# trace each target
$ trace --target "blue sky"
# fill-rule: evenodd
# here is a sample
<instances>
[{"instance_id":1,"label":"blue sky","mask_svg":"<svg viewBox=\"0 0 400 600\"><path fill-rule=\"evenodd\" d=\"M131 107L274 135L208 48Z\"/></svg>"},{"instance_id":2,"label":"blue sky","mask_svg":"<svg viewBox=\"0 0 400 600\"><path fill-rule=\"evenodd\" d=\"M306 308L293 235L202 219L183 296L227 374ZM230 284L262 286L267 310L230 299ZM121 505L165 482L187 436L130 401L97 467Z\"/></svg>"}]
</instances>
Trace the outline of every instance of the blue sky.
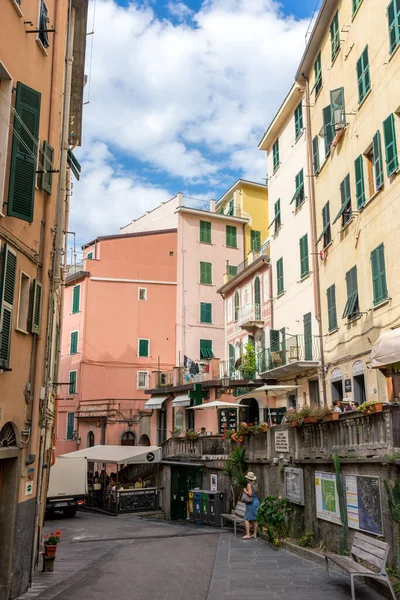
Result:
<instances>
[{"instance_id":1,"label":"blue sky","mask_svg":"<svg viewBox=\"0 0 400 600\"><path fill-rule=\"evenodd\" d=\"M83 145L78 154L83 166L82 180L74 186L70 229L76 231L79 244L97 236L117 232L120 227L179 192L205 201L219 197L240 177L260 181L266 179L266 157L256 146L293 82L293 75L305 46L305 34L317 0L285 0L278 4L273 0L97 0L94 28L96 34L90 38L87 55L91 55L90 43L93 39L93 59L88 61L86 70L90 80L85 92ZM91 0L88 29L92 28L93 4Z\"/></svg>"}]
</instances>

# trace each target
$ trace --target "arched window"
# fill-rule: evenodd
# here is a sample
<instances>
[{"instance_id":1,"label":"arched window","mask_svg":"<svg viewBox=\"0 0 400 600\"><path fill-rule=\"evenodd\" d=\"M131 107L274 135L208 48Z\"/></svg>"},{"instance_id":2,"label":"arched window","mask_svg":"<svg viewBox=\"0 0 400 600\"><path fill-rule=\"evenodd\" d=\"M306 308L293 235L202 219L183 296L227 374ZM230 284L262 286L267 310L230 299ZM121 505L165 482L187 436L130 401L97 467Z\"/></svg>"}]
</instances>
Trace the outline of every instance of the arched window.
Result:
<instances>
[{"instance_id":1,"label":"arched window","mask_svg":"<svg viewBox=\"0 0 400 600\"><path fill-rule=\"evenodd\" d=\"M95 444L95 437L93 431L89 431L87 435L87 447L89 448L94 446Z\"/></svg>"},{"instance_id":2,"label":"arched window","mask_svg":"<svg viewBox=\"0 0 400 600\"><path fill-rule=\"evenodd\" d=\"M135 436L133 432L129 431L126 431L121 437L121 446L134 446L135 444Z\"/></svg>"},{"instance_id":3,"label":"arched window","mask_svg":"<svg viewBox=\"0 0 400 600\"><path fill-rule=\"evenodd\" d=\"M240 292L236 291L234 297L234 318L235 322L238 321L239 317L240 302L240 298L239 293Z\"/></svg>"},{"instance_id":4,"label":"arched window","mask_svg":"<svg viewBox=\"0 0 400 600\"><path fill-rule=\"evenodd\" d=\"M183 411L180 409L179 409L176 414L175 419L175 427L181 431L183 431Z\"/></svg>"}]
</instances>

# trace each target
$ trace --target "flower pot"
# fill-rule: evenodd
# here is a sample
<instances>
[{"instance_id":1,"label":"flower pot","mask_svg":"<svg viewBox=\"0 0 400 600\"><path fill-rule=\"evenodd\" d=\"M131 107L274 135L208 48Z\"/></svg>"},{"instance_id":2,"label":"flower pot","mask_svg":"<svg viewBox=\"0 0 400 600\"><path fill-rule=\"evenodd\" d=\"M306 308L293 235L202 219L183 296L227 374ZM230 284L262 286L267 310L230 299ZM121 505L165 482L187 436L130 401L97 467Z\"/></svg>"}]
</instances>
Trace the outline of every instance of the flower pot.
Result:
<instances>
[{"instance_id":1,"label":"flower pot","mask_svg":"<svg viewBox=\"0 0 400 600\"><path fill-rule=\"evenodd\" d=\"M239 443L243 442L243 435L238 436L237 433L233 433L231 437L232 440Z\"/></svg>"},{"instance_id":2,"label":"flower pot","mask_svg":"<svg viewBox=\"0 0 400 600\"><path fill-rule=\"evenodd\" d=\"M370 412L373 413L382 412L383 408L383 403L377 402L378 403L374 403L370 408Z\"/></svg>"},{"instance_id":3,"label":"flower pot","mask_svg":"<svg viewBox=\"0 0 400 600\"><path fill-rule=\"evenodd\" d=\"M312 424L317 422L317 417L315 416L308 416L303 419L303 423L306 424Z\"/></svg>"},{"instance_id":4,"label":"flower pot","mask_svg":"<svg viewBox=\"0 0 400 600\"><path fill-rule=\"evenodd\" d=\"M331 416L331 420L339 420L340 413L338 412L334 413L332 413Z\"/></svg>"},{"instance_id":5,"label":"flower pot","mask_svg":"<svg viewBox=\"0 0 400 600\"><path fill-rule=\"evenodd\" d=\"M296 419L294 419L289 422L290 423L290 427L297 427L298 425L298 423Z\"/></svg>"},{"instance_id":6,"label":"flower pot","mask_svg":"<svg viewBox=\"0 0 400 600\"><path fill-rule=\"evenodd\" d=\"M333 413L329 413L331 414L328 414L323 417L323 421L326 422L328 422L332 420ZM337 412L336 414L338 414Z\"/></svg>"},{"instance_id":7,"label":"flower pot","mask_svg":"<svg viewBox=\"0 0 400 600\"><path fill-rule=\"evenodd\" d=\"M54 558L56 556L57 544L51 545L46 544L44 547L46 557Z\"/></svg>"}]
</instances>

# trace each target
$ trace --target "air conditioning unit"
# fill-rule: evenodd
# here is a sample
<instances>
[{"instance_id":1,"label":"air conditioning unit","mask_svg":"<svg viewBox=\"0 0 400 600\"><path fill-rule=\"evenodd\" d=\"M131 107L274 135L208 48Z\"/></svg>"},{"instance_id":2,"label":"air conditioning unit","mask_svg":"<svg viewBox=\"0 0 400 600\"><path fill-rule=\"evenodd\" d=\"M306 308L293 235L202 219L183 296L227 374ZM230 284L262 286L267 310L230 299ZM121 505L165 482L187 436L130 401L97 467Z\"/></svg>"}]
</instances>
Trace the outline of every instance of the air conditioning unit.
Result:
<instances>
[{"instance_id":1,"label":"air conditioning unit","mask_svg":"<svg viewBox=\"0 0 400 600\"><path fill-rule=\"evenodd\" d=\"M346 126L345 117L344 111L341 109L339 109L334 111L334 128L336 132L341 131Z\"/></svg>"}]
</instances>

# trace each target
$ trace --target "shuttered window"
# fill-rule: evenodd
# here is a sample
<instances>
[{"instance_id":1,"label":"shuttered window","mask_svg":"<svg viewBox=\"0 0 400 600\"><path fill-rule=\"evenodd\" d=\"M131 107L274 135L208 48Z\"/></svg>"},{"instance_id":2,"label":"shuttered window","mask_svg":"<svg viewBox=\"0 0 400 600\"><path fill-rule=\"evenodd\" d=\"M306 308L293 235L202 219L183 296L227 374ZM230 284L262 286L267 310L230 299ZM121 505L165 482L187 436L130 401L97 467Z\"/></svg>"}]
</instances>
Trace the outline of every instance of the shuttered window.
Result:
<instances>
[{"instance_id":1,"label":"shuttered window","mask_svg":"<svg viewBox=\"0 0 400 600\"><path fill-rule=\"evenodd\" d=\"M370 256L371 260L372 278L373 285L374 305L376 305L388 298L385 264L384 245L382 244L375 249Z\"/></svg>"},{"instance_id":2,"label":"shuttered window","mask_svg":"<svg viewBox=\"0 0 400 600\"><path fill-rule=\"evenodd\" d=\"M357 209L359 209L365 205L365 196L364 177L363 162L363 158L360 154L355 161L355 175L356 195Z\"/></svg>"},{"instance_id":3,"label":"shuttered window","mask_svg":"<svg viewBox=\"0 0 400 600\"><path fill-rule=\"evenodd\" d=\"M280 348L280 331L271 329L270 332L270 351L273 352L279 352Z\"/></svg>"},{"instance_id":4,"label":"shuttered window","mask_svg":"<svg viewBox=\"0 0 400 600\"><path fill-rule=\"evenodd\" d=\"M346 125L345 100L344 88L342 87L330 91L331 116L332 116L333 131L332 133L334 137L336 131L343 129Z\"/></svg>"},{"instance_id":5,"label":"shuttered window","mask_svg":"<svg viewBox=\"0 0 400 600\"><path fill-rule=\"evenodd\" d=\"M281 258L277 261L276 265L277 275L277 296L281 295L284 291L284 283L283 262L283 258Z\"/></svg>"},{"instance_id":6,"label":"shuttered window","mask_svg":"<svg viewBox=\"0 0 400 600\"><path fill-rule=\"evenodd\" d=\"M303 119L302 102L300 102L300 103L295 110L294 116L295 126L295 137L296 141L298 140L301 135L303 131Z\"/></svg>"},{"instance_id":7,"label":"shuttered window","mask_svg":"<svg viewBox=\"0 0 400 600\"><path fill-rule=\"evenodd\" d=\"M212 323L212 303L207 303L201 302L200 305L200 322L205 323Z\"/></svg>"},{"instance_id":8,"label":"shuttered window","mask_svg":"<svg viewBox=\"0 0 400 600\"><path fill-rule=\"evenodd\" d=\"M359 314L359 302L358 293L357 272L357 268L356 266L346 273L347 300L345 307L342 318L348 317L350 319L357 317Z\"/></svg>"},{"instance_id":9,"label":"shuttered window","mask_svg":"<svg viewBox=\"0 0 400 600\"><path fill-rule=\"evenodd\" d=\"M68 149L67 156L67 163L69 166L73 174L78 181L80 180L80 174L82 169L80 164L76 157L71 149Z\"/></svg>"},{"instance_id":10,"label":"shuttered window","mask_svg":"<svg viewBox=\"0 0 400 600\"><path fill-rule=\"evenodd\" d=\"M39 335L40 333L41 317L42 307L42 303L43 287L41 283L34 279L32 291L32 302L31 325L31 333Z\"/></svg>"},{"instance_id":11,"label":"shuttered window","mask_svg":"<svg viewBox=\"0 0 400 600\"><path fill-rule=\"evenodd\" d=\"M301 279L309 274L309 265L308 242L308 236L307 234L300 238L299 242L300 250L300 271Z\"/></svg>"},{"instance_id":12,"label":"shuttered window","mask_svg":"<svg viewBox=\"0 0 400 600\"><path fill-rule=\"evenodd\" d=\"M352 216L351 196L350 181L350 175L348 174L345 178L340 184L341 202L341 207L339 212L333 222L333 225L341 216L342 220L342 225L343 227L348 223Z\"/></svg>"},{"instance_id":13,"label":"shuttered window","mask_svg":"<svg viewBox=\"0 0 400 600\"><path fill-rule=\"evenodd\" d=\"M334 331L337 327L336 297L335 285L331 285L327 290L328 317L328 326L329 332Z\"/></svg>"},{"instance_id":14,"label":"shuttered window","mask_svg":"<svg viewBox=\"0 0 400 600\"><path fill-rule=\"evenodd\" d=\"M388 177L392 176L397 170L399 166L398 157L396 138L394 116L392 113L383 123L384 138L385 148L385 153L387 172Z\"/></svg>"},{"instance_id":15,"label":"shuttered window","mask_svg":"<svg viewBox=\"0 0 400 600\"><path fill-rule=\"evenodd\" d=\"M232 277L237 275L237 266L229 265L227 267L227 274Z\"/></svg>"},{"instance_id":16,"label":"shuttered window","mask_svg":"<svg viewBox=\"0 0 400 600\"><path fill-rule=\"evenodd\" d=\"M319 136L315 136L312 143L313 155L313 160L314 174L318 174L320 169L319 148Z\"/></svg>"},{"instance_id":17,"label":"shuttered window","mask_svg":"<svg viewBox=\"0 0 400 600\"><path fill-rule=\"evenodd\" d=\"M313 359L312 344L312 330L311 313L308 313L303 316L304 336L304 356L305 360L309 360L309 361Z\"/></svg>"},{"instance_id":18,"label":"shuttered window","mask_svg":"<svg viewBox=\"0 0 400 600\"><path fill-rule=\"evenodd\" d=\"M276 203L274 205L274 212L275 216L274 221L274 232L276 233L281 227L281 214L280 203L280 199L278 199Z\"/></svg>"},{"instance_id":19,"label":"shuttered window","mask_svg":"<svg viewBox=\"0 0 400 600\"><path fill-rule=\"evenodd\" d=\"M380 132L378 130L373 138L372 149L373 147L373 163L375 186L375 191L377 191L384 185L383 166Z\"/></svg>"},{"instance_id":20,"label":"shuttered window","mask_svg":"<svg viewBox=\"0 0 400 600\"><path fill-rule=\"evenodd\" d=\"M72 304L72 314L74 314L79 313L80 309L80 285L76 285L73 289Z\"/></svg>"},{"instance_id":21,"label":"shuttered window","mask_svg":"<svg viewBox=\"0 0 400 600\"><path fill-rule=\"evenodd\" d=\"M322 210L322 214L323 228L321 234L318 239L317 243L323 239L323 247L325 248L331 241L331 232L330 219L330 215L329 200L324 206Z\"/></svg>"},{"instance_id":22,"label":"shuttered window","mask_svg":"<svg viewBox=\"0 0 400 600\"><path fill-rule=\"evenodd\" d=\"M2 269L0 283L0 368L5 369L9 368L10 364L10 359L11 337L16 275L17 259L16 253L6 244L4 243L2 255Z\"/></svg>"},{"instance_id":23,"label":"shuttered window","mask_svg":"<svg viewBox=\"0 0 400 600\"><path fill-rule=\"evenodd\" d=\"M240 296L238 291L236 291L234 297L234 320L235 322L238 321L239 317L240 303Z\"/></svg>"},{"instance_id":24,"label":"shuttered window","mask_svg":"<svg viewBox=\"0 0 400 600\"><path fill-rule=\"evenodd\" d=\"M261 232L259 231L251 230L250 234L251 236L251 250L254 251L258 251L261 247Z\"/></svg>"},{"instance_id":25,"label":"shuttered window","mask_svg":"<svg viewBox=\"0 0 400 600\"><path fill-rule=\"evenodd\" d=\"M369 91L371 87L370 70L369 66L368 49L368 45L364 50L356 64L356 68L358 85L358 89L359 103L362 102Z\"/></svg>"},{"instance_id":26,"label":"shuttered window","mask_svg":"<svg viewBox=\"0 0 400 600\"><path fill-rule=\"evenodd\" d=\"M73 440L74 426L75 413L67 413L67 422L66 439L69 440Z\"/></svg>"},{"instance_id":27,"label":"shuttered window","mask_svg":"<svg viewBox=\"0 0 400 600\"><path fill-rule=\"evenodd\" d=\"M69 374L69 394L76 394L76 388L77 372L75 371L70 371Z\"/></svg>"},{"instance_id":28,"label":"shuttered window","mask_svg":"<svg viewBox=\"0 0 400 600\"><path fill-rule=\"evenodd\" d=\"M352 14L354 15L360 5L362 1L363 0L352 0Z\"/></svg>"},{"instance_id":29,"label":"shuttered window","mask_svg":"<svg viewBox=\"0 0 400 600\"><path fill-rule=\"evenodd\" d=\"M148 339L139 338L138 343L138 353L139 357L149 357L149 349L150 343Z\"/></svg>"},{"instance_id":30,"label":"shuttered window","mask_svg":"<svg viewBox=\"0 0 400 600\"><path fill-rule=\"evenodd\" d=\"M200 261L200 283L203 284L212 284L212 263Z\"/></svg>"},{"instance_id":31,"label":"shuttered window","mask_svg":"<svg viewBox=\"0 0 400 600\"><path fill-rule=\"evenodd\" d=\"M213 352L212 351L212 340L208 340L200 339L200 358L213 358L214 356Z\"/></svg>"},{"instance_id":32,"label":"shuttered window","mask_svg":"<svg viewBox=\"0 0 400 600\"><path fill-rule=\"evenodd\" d=\"M318 96L319 92L322 87L322 74L321 57L321 53L319 53L316 60L314 64L314 71L315 83L314 85L315 95Z\"/></svg>"},{"instance_id":33,"label":"shuttered window","mask_svg":"<svg viewBox=\"0 0 400 600\"><path fill-rule=\"evenodd\" d=\"M52 183L53 175L51 171L53 170L54 150L48 142L44 141L42 147L40 157L41 157L40 161L42 164L43 169L40 175L39 182L39 187L47 192L48 194L52 194Z\"/></svg>"},{"instance_id":34,"label":"shuttered window","mask_svg":"<svg viewBox=\"0 0 400 600\"><path fill-rule=\"evenodd\" d=\"M277 139L273 145L273 172L275 172L279 167L280 162L279 155L279 139Z\"/></svg>"},{"instance_id":35,"label":"shuttered window","mask_svg":"<svg viewBox=\"0 0 400 600\"><path fill-rule=\"evenodd\" d=\"M294 195L291 200L290 205L295 201L296 203L296 208L299 208L304 201L305 200L304 187L304 174L303 169L296 175L295 180L295 191Z\"/></svg>"},{"instance_id":36,"label":"shuttered window","mask_svg":"<svg viewBox=\"0 0 400 600\"><path fill-rule=\"evenodd\" d=\"M34 199L37 164L37 146L39 129L41 94L18 81L16 92L14 127L15 131L13 139L10 168L9 193L7 211L9 215L32 223L34 210Z\"/></svg>"},{"instance_id":37,"label":"shuttered window","mask_svg":"<svg viewBox=\"0 0 400 600\"><path fill-rule=\"evenodd\" d=\"M75 331L70 333L70 355L76 354L78 351L78 331Z\"/></svg>"},{"instance_id":38,"label":"shuttered window","mask_svg":"<svg viewBox=\"0 0 400 600\"><path fill-rule=\"evenodd\" d=\"M400 0L392 0L389 4L387 8L388 23L389 33L389 43L390 53L391 55L400 43Z\"/></svg>"},{"instance_id":39,"label":"shuttered window","mask_svg":"<svg viewBox=\"0 0 400 600\"><path fill-rule=\"evenodd\" d=\"M332 109L330 105L323 109L323 118L324 136L325 152L325 156L328 156L334 136L334 131Z\"/></svg>"},{"instance_id":40,"label":"shuttered window","mask_svg":"<svg viewBox=\"0 0 400 600\"><path fill-rule=\"evenodd\" d=\"M200 242L207 243L211 243L211 222L201 221L200 222Z\"/></svg>"},{"instance_id":41,"label":"shuttered window","mask_svg":"<svg viewBox=\"0 0 400 600\"><path fill-rule=\"evenodd\" d=\"M235 226L231 226L227 225L226 228L226 246L237 248L237 229Z\"/></svg>"},{"instance_id":42,"label":"shuttered window","mask_svg":"<svg viewBox=\"0 0 400 600\"><path fill-rule=\"evenodd\" d=\"M337 11L331 23L330 29L331 43L331 58L333 62L337 55L339 51L340 47L340 33L339 26L338 11Z\"/></svg>"}]
</instances>

